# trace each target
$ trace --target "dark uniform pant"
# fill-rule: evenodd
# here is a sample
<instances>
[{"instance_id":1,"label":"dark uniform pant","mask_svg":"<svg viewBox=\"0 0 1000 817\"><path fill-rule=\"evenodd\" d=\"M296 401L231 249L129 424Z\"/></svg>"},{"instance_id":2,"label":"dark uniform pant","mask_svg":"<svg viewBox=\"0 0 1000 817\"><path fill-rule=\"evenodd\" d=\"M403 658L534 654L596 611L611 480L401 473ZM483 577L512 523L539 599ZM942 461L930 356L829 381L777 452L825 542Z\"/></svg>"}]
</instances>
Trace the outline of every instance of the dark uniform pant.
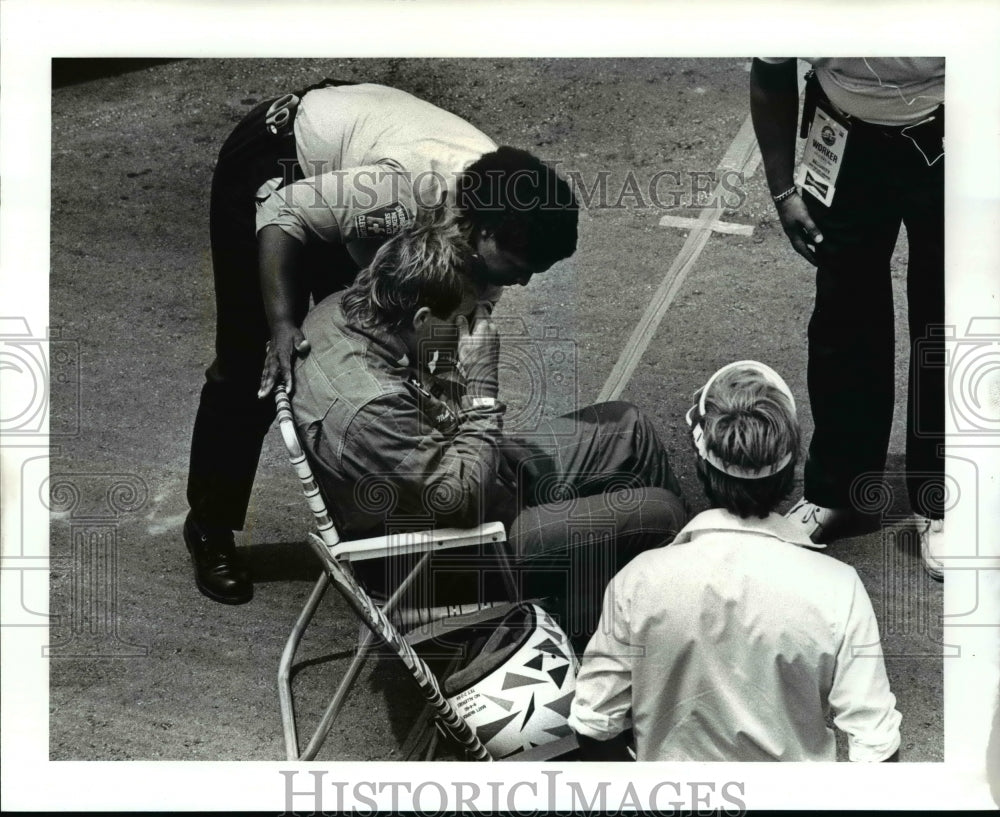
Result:
<instances>
[{"instance_id":1,"label":"dark uniform pant","mask_svg":"<svg viewBox=\"0 0 1000 817\"><path fill-rule=\"evenodd\" d=\"M894 307L890 266L901 223L906 225L909 248L907 287L909 342L906 455L907 487L913 511L934 519L943 516L944 371L944 167L943 144L944 110L942 106L932 122L911 129L883 128L853 121L833 202L829 209L807 194L808 209L824 236L817 248L816 301L809 327L808 385L815 427L805 468L805 498L823 507L852 507L852 483L862 475L884 471L894 407L895 381Z\"/></svg>"},{"instance_id":2,"label":"dark uniform pant","mask_svg":"<svg viewBox=\"0 0 1000 817\"><path fill-rule=\"evenodd\" d=\"M217 313L216 358L207 371L193 432L187 493L189 505L202 526L242 529L263 441L276 413L273 398L257 399L269 330L264 309L259 278L255 220L257 191L268 179L281 178L284 185L303 177L296 158L295 140L288 120L279 136L268 131L265 118L274 100L267 100L255 108L238 124L221 149L211 185L210 230ZM357 269L344 248L330 244L305 247L304 277L315 302L350 283ZM326 81L296 93L299 98L312 88L344 83Z\"/></svg>"}]
</instances>

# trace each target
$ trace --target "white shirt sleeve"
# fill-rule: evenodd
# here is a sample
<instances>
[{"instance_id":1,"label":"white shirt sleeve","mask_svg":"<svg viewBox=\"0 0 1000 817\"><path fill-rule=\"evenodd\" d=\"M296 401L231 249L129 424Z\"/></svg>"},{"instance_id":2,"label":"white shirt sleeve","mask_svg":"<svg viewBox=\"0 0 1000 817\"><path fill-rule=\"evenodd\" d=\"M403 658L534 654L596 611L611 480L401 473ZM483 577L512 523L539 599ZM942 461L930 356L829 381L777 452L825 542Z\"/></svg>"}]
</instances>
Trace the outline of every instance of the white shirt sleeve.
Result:
<instances>
[{"instance_id":1,"label":"white shirt sleeve","mask_svg":"<svg viewBox=\"0 0 1000 817\"><path fill-rule=\"evenodd\" d=\"M373 165L329 172L309 177L258 197L256 231L274 224L302 243L314 238L329 243L348 243L361 238L389 238L411 223L415 214L414 198L409 175L390 166Z\"/></svg>"},{"instance_id":2,"label":"white shirt sleeve","mask_svg":"<svg viewBox=\"0 0 1000 817\"><path fill-rule=\"evenodd\" d=\"M850 760L854 762L875 762L885 760L899 748L901 715L895 708L896 699L890 690L881 649L878 627L870 599L859 578L855 572L855 584L844 637L837 655L832 688L829 697L835 725L847 734Z\"/></svg>"},{"instance_id":3,"label":"white shirt sleeve","mask_svg":"<svg viewBox=\"0 0 1000 817\"><path fill-rule=\"evenodd\" d=\"M600 622L585 651L576 681L575 695L568 720L570 727L579 734L598 740L609 740L630 727L632 666L637 650L632 644L627 595L619 573L611 582L605 592Z\"/></svg>"}]
</instances>

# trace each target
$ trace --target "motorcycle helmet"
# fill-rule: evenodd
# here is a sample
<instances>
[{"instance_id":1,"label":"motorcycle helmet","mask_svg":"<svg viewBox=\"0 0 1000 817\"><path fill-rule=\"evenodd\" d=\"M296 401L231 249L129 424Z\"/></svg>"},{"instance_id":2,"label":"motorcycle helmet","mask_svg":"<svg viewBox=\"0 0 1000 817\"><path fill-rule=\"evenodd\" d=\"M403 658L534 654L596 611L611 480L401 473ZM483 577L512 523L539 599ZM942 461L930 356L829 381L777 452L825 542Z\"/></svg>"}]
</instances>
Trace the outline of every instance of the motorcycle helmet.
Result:
<instances>
[{"instance_id":1,"label":"motorcycle helmet","mask_svg":"<svg viewBox=\"0 0 1000 817\"><path fill-rule=\"evenodd\" d=\"M565 633L551 616L535 603L524 603L517 606L500 619L490 634L473 645L471 661L444 681L443 692L474 731L495 760L571 735L567 720L574 693L578 662Z\"/></svg>"}]
</instances>

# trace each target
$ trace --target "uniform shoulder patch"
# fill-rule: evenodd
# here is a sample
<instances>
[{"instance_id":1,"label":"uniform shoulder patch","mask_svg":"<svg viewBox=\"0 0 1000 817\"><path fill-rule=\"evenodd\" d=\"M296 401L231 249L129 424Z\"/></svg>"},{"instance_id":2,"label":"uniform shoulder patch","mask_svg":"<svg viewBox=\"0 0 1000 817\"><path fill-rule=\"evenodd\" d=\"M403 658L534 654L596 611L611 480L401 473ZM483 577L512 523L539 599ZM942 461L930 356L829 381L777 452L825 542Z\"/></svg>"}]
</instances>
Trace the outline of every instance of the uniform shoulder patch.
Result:
<instances>
[{"instance_id":1,"label":"uniform shoulder patch","mask_svg":"<svg viewBox=\"0 0 1000 817\"><path fill-rule=\"evenodd\" d=\"M355 216L355 228L359 237L392 237L408 226L412 222L412 217L405 207L400 203L396 203Z\"/></svg>"}]
</instances>

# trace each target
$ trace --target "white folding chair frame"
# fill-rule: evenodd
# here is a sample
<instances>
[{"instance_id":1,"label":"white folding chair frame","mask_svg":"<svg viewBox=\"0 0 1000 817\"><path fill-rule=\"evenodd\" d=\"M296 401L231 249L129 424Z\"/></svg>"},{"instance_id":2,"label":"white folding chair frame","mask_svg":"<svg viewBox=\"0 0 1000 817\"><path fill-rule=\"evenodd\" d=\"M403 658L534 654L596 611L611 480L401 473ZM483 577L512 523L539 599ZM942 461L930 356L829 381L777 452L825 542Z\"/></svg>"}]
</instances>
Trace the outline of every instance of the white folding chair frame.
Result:
<instances>
[{"instance_id":1,"label":"white folding chair frame","mask_svg":"<svg viewBox=\"0 0 1000 817\"><path fill-rule=\"evenodd\" d=\"M279 429L317 525L318 534L310 534L310 543L324 567L288 638L279 664L278 692L287 758L291 760L311 760L318 754L375 640L381 641L401 659L420 687L439 726L463 748L470 759L487 761L492 759L475 733L441 692L437 679L404 636L388 618L435 551L472 545L492 544L495 548L511 598L517 600L517 587L504 547L506 532L502 523L492 522L470 529L439 529L349 541L340 539L298 437L288 396L282 385L276 391ZM300 753L290 681L291 669L299 645L327 589L332 582L368 629L356 653L305 748ZM354 578L349 565L353 561L409 554L424 554L383 605L376 604Z\"/></svg>"}]
</instances>

